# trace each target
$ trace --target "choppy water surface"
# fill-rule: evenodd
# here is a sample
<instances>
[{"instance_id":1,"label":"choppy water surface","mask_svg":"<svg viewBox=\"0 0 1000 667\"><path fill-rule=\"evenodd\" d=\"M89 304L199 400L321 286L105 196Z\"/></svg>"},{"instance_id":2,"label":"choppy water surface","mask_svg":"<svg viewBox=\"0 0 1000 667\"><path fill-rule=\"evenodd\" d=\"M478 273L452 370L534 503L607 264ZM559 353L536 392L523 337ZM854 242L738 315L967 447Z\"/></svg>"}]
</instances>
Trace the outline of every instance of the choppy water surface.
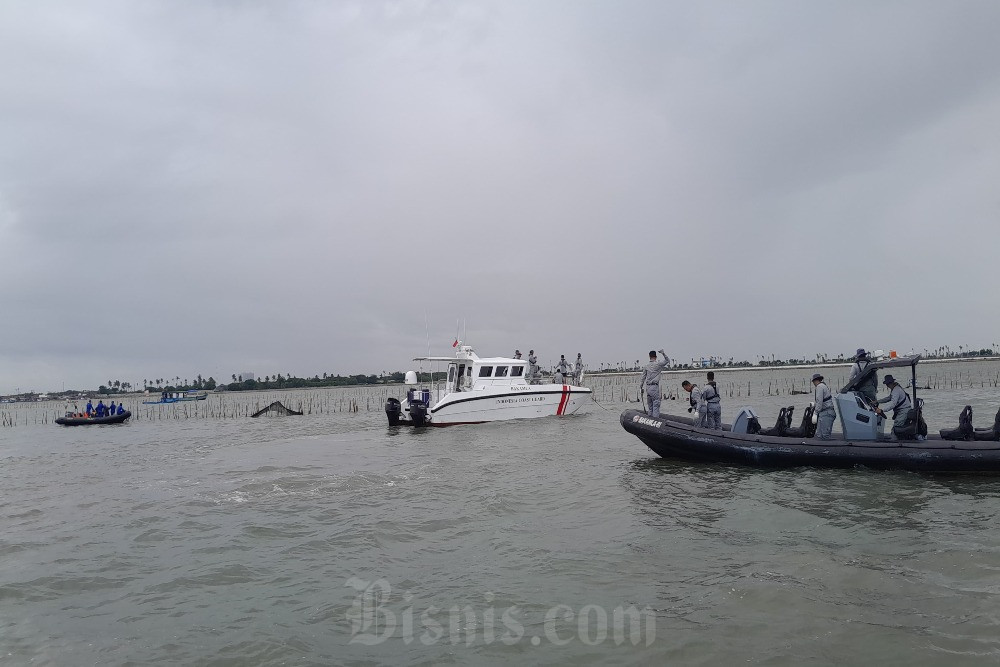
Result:
<instances>
[{"instance_id":1,"label":"choppy water surface","mask_svg":"<svg viewBox=\"0 0 1000 667\"><path fill-rule=\"evenodd\" d=\"M338 410L344 390L315 393L312 415L253 420L221 408L233 396L214 396L188 418L149 413L122 427L61 428L36 417L55 406L22 407L16 426L0 429L0 658L6 664L509 664L667 664L804 663L973 664L1000 659L1000 477L934 477L860 469L771 471L660 460L618 425L622 384L594 377L599 403L586 416L424 430L390 429L377 409ZM958 364L921 367L920 381L937 374L977 372L983 378L925 392L931 429L955 426L962 404L973 402L978 426L987 426L1000 403L1000 390L986 383L995 366ZM805 403L806 396L760 395L758 375L720 373L720 380L751 384L751 394L727 399L723 417L747 403L772 420L779 405ZM680 413L680 403L667 401L664 411Z\"/></svg>"}]
</instances>

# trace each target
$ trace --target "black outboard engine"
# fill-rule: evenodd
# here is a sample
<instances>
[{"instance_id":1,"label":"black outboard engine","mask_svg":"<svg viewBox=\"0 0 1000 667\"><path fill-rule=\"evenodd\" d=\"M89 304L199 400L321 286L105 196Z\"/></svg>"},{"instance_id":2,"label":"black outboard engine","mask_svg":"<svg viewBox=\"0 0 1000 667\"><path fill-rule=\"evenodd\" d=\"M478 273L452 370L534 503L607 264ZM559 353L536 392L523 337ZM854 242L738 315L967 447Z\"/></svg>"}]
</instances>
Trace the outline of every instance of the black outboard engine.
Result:
<instances>
[{"instance_id":1,"label":"black outboard engine","mask_svg":"<svg viewBox=\"0 0 1000 667\"><path fill-rule=\"evenodd\" d=\"M426 426L427 411L427 405L423 400L415 399L409 403L409 409L410 417L413 426L417 427Z\"/></svg>"},{"instance_id":2,"label":"black outboard engine","mask_svg":"<svg viewBox=\"0 0 1000 667\"><path fill-rule=\"evenodd\" d=\"M960 414L959 419L959 427L955 429L945 429L940 431L940 437L945 440L972 440L974 436L974 432L972 420L972 409L970 405L966 405Z\"/></svg>"},{"instance_id":3,"label":"black outboard engine","mask_svg":"<svg viewBox=\"0 0 1000 667\"><path fill-rule=\"evenodd\" d=\"M993 427L990 429L975 429L973 435L973 439L986 441L991 440L1000 440L1000 410L998 410Z\"/></svg>"},{"instance_id":4,"label":"black outboard engine","mask_svg":"<svg viewBox=\"0 0 1000 667\"><path fill-rule=\"evenodd\" d=\"M397 426L400 424L401 404L399 400L394 398L388 398L385 405L385 409L388 419L389 426Z\"/></svg>"}]
</instances>

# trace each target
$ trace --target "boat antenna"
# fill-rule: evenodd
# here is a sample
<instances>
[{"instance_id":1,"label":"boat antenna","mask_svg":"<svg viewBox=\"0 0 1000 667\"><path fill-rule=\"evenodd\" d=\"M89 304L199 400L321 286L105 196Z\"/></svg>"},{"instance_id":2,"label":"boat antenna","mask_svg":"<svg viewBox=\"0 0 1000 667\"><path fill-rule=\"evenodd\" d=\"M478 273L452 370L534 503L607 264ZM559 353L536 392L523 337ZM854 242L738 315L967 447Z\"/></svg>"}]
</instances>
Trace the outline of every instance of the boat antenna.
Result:
<instances>
[{"instance_id":1,"label":"boat antenna","mask_svg":"<svg viewBox=\"0 0 1000 667\"><path fill-rule=\"evenodd\" d=\"M426 307L425 305L425 313L424 311L425 319L425 334L427 345L427 356L430 356L430 349L429 336L428 321Z\"/></svg>"}]
</instances>

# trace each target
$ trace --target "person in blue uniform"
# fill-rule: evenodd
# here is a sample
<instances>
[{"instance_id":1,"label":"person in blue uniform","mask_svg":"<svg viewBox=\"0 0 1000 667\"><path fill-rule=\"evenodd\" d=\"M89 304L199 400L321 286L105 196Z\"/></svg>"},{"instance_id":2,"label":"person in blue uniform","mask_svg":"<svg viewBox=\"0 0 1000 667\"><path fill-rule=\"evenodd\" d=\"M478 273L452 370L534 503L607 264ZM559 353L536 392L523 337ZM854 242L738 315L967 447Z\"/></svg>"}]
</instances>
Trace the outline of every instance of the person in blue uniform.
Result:
<instances>
[{"instance_id":1,"label":"person in blue uniform","mask_svg":"<svg viewBox=\"0 0 1000 667\"><path fill-rule=\"evenodd\" d=\"M117 409L117 415L122 415L125 411L123 404L119 403Z\"/></svg>"},{"instance_id":2,"label":"person in blue uniform","mask_svg":"<svg viewBox=\"0 0 1000 667\"><path fill-rule=\"evenodd\" d=\"M104 405L103 400L99 400L99 402L96 408L96 417L101 418L106 415L107 407Z\"/></svg>"},{"instance_id":3,"label":"person in blue uniform","mask_svg":"<svg viewBox=\"0 0 1000 667\"><path fill-rule=\"evenodd\" d=\"M88 399L85 410L87 416L89 417L94 412L94 408L91 401Z\"/></svg>"}]
</instances>

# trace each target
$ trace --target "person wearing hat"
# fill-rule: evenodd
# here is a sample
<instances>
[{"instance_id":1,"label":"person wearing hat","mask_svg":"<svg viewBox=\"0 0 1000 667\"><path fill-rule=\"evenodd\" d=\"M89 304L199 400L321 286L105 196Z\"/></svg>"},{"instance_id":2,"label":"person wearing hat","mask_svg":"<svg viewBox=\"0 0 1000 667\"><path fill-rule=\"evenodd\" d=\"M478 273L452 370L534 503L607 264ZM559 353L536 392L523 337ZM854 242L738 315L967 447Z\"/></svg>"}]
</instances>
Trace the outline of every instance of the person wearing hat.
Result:
<instances>
[{"instance_id":1,"label":"person wearing hat","mask_svg":"<svg viewBox=\"0 0 1000 667\"><path fill-rule=\"evenodd\" d=\"M862 375L871 362L867 352L862 348L858 348L855 357L855 362L852 366L848 382L852 382ZM873 372L857 389L858 393L862 394L871 403L875 403L877 396L877 373Z\"/></svg>"},{"instance_id":2,"label":"person wearing hat","mask_svg":"<svg viewBox=\"0 0 1000 667\"><path fill-rule=\"evenodd\" d=\"M538 370L537 359L533 350L529 350L528 359L529 368L528 366L529 377L528 379L530 384L535 384L538 380Z\"/></svg>"},{"instance_id":3,"label":"person wearing hat","mask_svg":"<svg viewBox=\"0 0 1000 667\"><path fill-rule=\"evenodd\" d=\"M640 378L640 385L648 400L648 415L655 418L659 418L661 401L660 382L662 371L669 365L670 361L664 350L658 350L663 357L663 362L657 360L657 352L650 350L649 355L649 361Z\"/></svg>"},{"instance_id":4,"label":"person wearing hat","mask_svg":"<svg viewBox=\"0 0 1000 667\"><path fill-rule=\"evenodd\" d=\"M817 428L816 437L821 440L832 440L832 429L836 414L831 391L824 381L824 377L820 373L812 374L812 382L814 386L814 407L817 420Z\"/></svg>"},{"instance_id":5,"label":"person wearing hat","mask_svg":"<svg viewBox=\"0 0 1000 667\"><path fill-rule=\"evenodd\" d=\"M884 398L877 400L878 404L888 403L893 412L892 417L894 424L893 429L902 428L906 423L908 410L912 407L910 398L901 386L895 380L891 374L887 374L883 382L890 390L890 394ZM885 413L882 409L877 407L876 412L884 417Z\"/></svg>"}]
</instances>

